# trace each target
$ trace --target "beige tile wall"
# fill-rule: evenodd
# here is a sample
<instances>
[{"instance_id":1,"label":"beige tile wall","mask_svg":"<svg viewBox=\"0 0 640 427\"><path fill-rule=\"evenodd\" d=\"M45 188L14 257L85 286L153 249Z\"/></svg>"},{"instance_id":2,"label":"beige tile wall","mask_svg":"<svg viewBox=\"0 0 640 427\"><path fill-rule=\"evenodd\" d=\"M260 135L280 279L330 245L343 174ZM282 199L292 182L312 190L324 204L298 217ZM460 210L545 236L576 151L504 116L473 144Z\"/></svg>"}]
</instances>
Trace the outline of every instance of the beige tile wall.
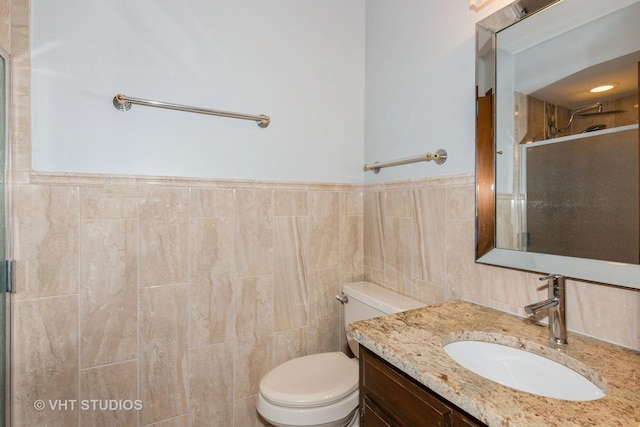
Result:
<instances>
[{"instance_id":1,"label":"beige tile wall","mask_svg":"<svg viewBox=\"0 0 640 427\"><path fill-rule=\"evenodd\" d=\"M364 266L365 278L399 291L428 303L434 303L454 299L462 299L525 317L523 306L546 298L547 291L538 280L539 275L474 263L475 233L474 175L464 175L366 186L364 196ZM640 349L640 291L599 284L568 281L567 322L570 330L589 335L628 347Z\"/></svg>"},{"instance_id":2,"label":"beige tile wall","mask_svg":"<svg viewBox=\"0 0 640 427\"><path fill-rule=\"evenodd\" d=\"M15 423L22 426L49 425L150 425L167 419L181 426L191 417L191 425L246 426L246 407L252 408L260 378L277 364L296 356L344 348L339 336L339 304L335 299L341 282L362 279L362 229L361 189L350 185L316 184L245 184L240 182L146 179L88 176L66 176L32 173L32 184L14 186L16 283L15 306ZM36 410L33 403L37 400L140 399L142 411Z\"/></svg>"},{"instance_id":3,"label":"beige tile wall","mask_svg":"<svg viewBox=\"0 0 640 427\"><path fill-rule=\"evenodd\" d=\"M345 348L339 308L333 299L340 283L365 277L430 304L458 297L521 315L523 305L546 295L533 275L473 263L473 177L469 175L367 186L198 180L35 173L30 168L30 101L29 0L4 0L0 2L0 42L13 56L12 156L14 257L17 261L17 290L14 303L14 424L22 426L148 425L159 426L261 426L253 406L258 379L269 368L298 355ZM636 348L640 347L640 293L608 286L571 282L568 312L571 329ZM143 410L80 410L80 399L142 401ZM34 409L36 399L67 400L67 410Z\"/></svg>"},{"instance_id":4,"label":"beige tile wall","mask_svg":"<svg viewBox=\"0 0 640 427\"><path fill-rule=\"evenodd\" d=\"M31 173L30 183L14 185L14 256L17 261L14 323L14 419L18 425L154 425L161 422L176 425L262 425L252 408L260 377L277 364L300 355L345 348L339 306L334 299L340 283L365 278L430 304L460 298L523 316L522 306L545 297L534 274L474 264L474 177L469 175L361 186L299 183L251 183L228 181ZM578 282L569 282L568 322L570 329L638 349L638 291ZM143 410L36 410L33 405L37 399L50 400L141 400Z\"/></svg>"}]
</instances>

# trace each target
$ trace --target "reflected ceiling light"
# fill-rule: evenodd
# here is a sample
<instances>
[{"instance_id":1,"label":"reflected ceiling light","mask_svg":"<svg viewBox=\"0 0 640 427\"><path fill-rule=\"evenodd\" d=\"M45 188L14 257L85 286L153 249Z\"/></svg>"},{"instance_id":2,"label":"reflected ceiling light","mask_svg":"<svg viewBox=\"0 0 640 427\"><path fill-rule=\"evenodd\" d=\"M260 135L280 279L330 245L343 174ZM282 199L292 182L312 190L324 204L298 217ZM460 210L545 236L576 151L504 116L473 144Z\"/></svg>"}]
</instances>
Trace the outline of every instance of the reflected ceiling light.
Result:
<instances>
[{"instance_id":1,"label":"reflected ceiling light","mask_svg":"<svg viewBox=\"0 0 640 427\"><path fill-rule=\"evenodd\" d=\"M612 89L617 86L617 83L610 83L602 85L601 85L591 88L590 91L592 93L598 93L607 91Z\"/></svg>"}]
</instances>

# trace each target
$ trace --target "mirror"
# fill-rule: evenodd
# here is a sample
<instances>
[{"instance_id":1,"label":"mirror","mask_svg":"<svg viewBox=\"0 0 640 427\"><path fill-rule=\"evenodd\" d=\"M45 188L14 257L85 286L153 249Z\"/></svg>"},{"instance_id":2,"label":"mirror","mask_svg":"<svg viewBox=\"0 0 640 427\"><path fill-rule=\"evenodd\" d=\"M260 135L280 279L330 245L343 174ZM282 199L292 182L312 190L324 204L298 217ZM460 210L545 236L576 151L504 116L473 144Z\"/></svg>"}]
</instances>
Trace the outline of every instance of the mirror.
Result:
<instances>
[{"instance_id":1,"label":"mirror","mask_svg":"<svg viewBox=\"0 0 640 427\"><path fill-rule=\"evenodd\" d=\"M578 279L640 288L640 138L638 128L638 100L640 67L640 0L619 0L608 2L597 0L519 0L476 24L476 89L477 93L476 196L476 258L478 262L544 273L555 273Z\"/></svg>"}]
</instances>

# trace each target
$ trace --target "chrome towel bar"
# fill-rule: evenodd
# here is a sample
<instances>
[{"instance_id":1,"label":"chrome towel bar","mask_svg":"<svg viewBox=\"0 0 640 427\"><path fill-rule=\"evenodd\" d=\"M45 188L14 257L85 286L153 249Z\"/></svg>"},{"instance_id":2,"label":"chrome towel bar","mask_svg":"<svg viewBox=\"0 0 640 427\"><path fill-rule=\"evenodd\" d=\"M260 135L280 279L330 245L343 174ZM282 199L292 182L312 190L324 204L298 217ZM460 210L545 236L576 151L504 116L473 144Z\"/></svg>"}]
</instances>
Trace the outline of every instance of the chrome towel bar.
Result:
<instances>
[{"instance_id":1,"label":"chrome towel bar","mask_svg":"<svg viewBox=\"0 0 640 427\"><path fill-rule=\"evenodd\" d=\"M447 156L447 151L443 149L439 149L434 153L428 152L423 155L407 158L384 162L377 162L373 164L369 165L365 164L363 170L366 171L372 171L377 174L379 173L381 168L395 166L424 161L433 161L437 164L441 164L445 163Z\"/></svg>"},{"instance_id":2,"label":"chrome towel bar","mask_svg":"<svg viewBox=\"0 0 640 427\"><path fill-rule=\"evenodd\" d=\"M193 107L177 104L168 103L131 97L121 94L117 94L113 99L113 104L116 109L124 112L130 109L132 104L182 111L187 112L211 115L239 119L256 121L258 126L265 129L270 123L270 117L266 115L253 115L217 110Z\"/></svg>"}]
</instances>

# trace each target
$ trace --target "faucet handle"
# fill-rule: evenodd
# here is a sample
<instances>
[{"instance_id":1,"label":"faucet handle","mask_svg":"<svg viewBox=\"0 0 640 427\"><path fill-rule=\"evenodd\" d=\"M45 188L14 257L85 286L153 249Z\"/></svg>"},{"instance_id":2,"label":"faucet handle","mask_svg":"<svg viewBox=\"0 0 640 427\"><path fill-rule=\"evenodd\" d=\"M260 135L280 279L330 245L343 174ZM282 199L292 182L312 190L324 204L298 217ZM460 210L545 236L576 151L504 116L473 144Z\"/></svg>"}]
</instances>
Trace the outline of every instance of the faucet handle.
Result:
<instances>
[{"instance_id":1,"label":"faucet handle","mask_svg":"<svg viewBox=\"0 0 640 427\"><path fill-rule=\"evenodd\" d=\"M558 274L553 274L539 278L540 281L548 280L548 284L541 287L548 286L548 292L549 298L560 298L564 299L565 285L565 276Z\"/></svg>"}]
</instances>

